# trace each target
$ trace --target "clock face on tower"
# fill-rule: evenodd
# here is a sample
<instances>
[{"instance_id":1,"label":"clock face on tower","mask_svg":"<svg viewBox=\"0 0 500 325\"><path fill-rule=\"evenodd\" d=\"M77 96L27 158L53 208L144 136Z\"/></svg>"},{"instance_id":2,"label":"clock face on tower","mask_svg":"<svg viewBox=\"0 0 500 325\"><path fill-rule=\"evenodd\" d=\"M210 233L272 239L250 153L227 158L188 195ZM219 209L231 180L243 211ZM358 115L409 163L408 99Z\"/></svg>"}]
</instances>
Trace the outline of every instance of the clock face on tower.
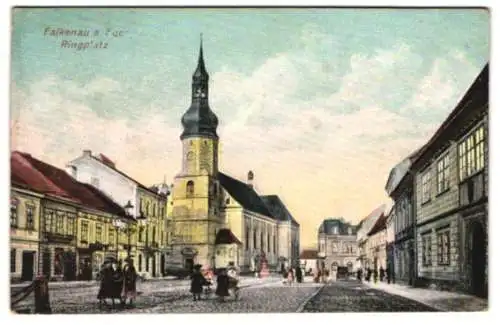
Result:
<instances>
[{"instance_id":1,"label":"clock face on tower","mask_svg":"<svg viewBox=\"0 0 500 325\"><path fill-rule=\"evenodd\" d=\"M206 96L205 92L202 88L198 88L195 93L195 98L205 98Z\"/></svg>"}]
</instances>

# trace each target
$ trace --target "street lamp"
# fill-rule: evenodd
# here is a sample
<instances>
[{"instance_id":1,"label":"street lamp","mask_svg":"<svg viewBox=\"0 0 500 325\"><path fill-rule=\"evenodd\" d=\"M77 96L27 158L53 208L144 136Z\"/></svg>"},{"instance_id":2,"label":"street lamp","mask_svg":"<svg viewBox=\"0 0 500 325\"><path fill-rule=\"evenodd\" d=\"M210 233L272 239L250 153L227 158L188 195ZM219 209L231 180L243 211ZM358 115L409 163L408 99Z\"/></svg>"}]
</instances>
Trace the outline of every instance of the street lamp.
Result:
<instances>
[{"instance_id":1,"label":"street lamp","mask_svg":"<svg viewBox=\"0 0 500 325\"><path fill-rule=\"evenodd\" d=\"M119 230L123 228L124 228L125 225L123 221L119 219L113 219L112 223L116 230L116 258L118 261L118 246Z\"/></svg>"},{"instance_id":2,"label":"street lamp","mask_svg":"<svg viewBox=\"0 0 500 325\"><path fill-rule=\"evenodd\" d=\"M127 249L127 258L130 258L131 244L131 234L132 228L131 230L130 225L129 223L127 229L127 233L128 239L127 237L128 242ZM129 218L131 218L133 214L133 210L134 206L132 205L130 199L124 207L126 215Z\"/></svg>"}]
</instances>

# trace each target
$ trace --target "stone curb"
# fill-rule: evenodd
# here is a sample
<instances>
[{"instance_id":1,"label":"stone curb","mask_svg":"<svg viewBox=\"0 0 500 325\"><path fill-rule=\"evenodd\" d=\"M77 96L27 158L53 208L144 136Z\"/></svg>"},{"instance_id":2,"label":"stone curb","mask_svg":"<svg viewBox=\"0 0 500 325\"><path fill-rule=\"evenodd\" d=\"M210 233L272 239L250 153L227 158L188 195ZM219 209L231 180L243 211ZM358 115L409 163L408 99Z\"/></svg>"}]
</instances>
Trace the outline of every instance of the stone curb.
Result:
<instances>
[{"instance_id":1,"label":"stone curb","mask_svg":"<svg viewBox=\"0 0 500 325\"><path fill-rule=\"evenodd\" d=\"M302 313L306 305L314 298L325 288L327 284L323 284L314 292L307 298L305 299L297 309L295 312L298 313Z\"/></svg>"}]
</instances>

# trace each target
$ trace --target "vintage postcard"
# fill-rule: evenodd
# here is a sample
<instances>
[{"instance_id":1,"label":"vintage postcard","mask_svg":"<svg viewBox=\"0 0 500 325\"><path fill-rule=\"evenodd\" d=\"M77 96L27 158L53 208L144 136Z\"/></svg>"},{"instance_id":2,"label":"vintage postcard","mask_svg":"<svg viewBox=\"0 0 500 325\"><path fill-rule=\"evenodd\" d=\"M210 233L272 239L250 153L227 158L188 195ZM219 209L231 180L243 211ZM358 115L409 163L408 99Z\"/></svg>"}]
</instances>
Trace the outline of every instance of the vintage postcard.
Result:
<instances>
[{"instance_id":1,"label":"vintage postcard","mask_svg":"<svg viewBox=\"0 0 500 325\"><path fill-rule=\"evenodd\" d=\"M486 311L488 307L488 180L490 13L488 8L154 8L113 7L73 8L16 7L12 9L10 139L10 309L17 314L386 312Z\"/></svg>"}]
</instances>

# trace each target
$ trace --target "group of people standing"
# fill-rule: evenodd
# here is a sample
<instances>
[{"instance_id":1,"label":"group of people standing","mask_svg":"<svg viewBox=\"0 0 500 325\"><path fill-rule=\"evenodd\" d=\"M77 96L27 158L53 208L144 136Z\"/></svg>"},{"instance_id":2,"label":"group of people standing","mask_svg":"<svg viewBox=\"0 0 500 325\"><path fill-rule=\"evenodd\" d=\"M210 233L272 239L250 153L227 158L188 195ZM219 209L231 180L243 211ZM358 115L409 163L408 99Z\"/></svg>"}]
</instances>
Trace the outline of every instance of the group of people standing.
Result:
<instances>
[{"instance_id":1,"label":"group of people standing","mask_svg":"<svg viewBox=\"0 0 500 325\"><path fill-rule=\"evenodd\" d=\"M378 281L382 282L382 281L386 280L389 285L391 282L394 282L390 267L388 265L386 269L382 267L380 267L377 271L376 267L375 269L371 269L370 267L366 267L364 271L362 270L364 269L359 268L357 272L357 277L358 281L362 281L364 274L364 280L368 282L372 281L372 279L375 284Z\"/></svg>"},{"instance_id":2,"label":"group of people standing","mask_svg":"<svg viewBox=\"0 0 500 325\"><path fill-rule=\"evenodd\" d=\"M238 270L231 262L230 265L226 268L219 269L216 279L217 284L215 293L219 300L219 301L223 302L225 298L230 296L230 291L232 291L236 299L239 297L239 289L238 285L239 281L238 274ZM201 271L201 265L195 265L194 270L191 276L191 281L190 292L192 293L194 301L201 300L201 295L205 288L205 292L210 293L214 275L212 271L208 270L203 274Z\"/></svg>"},{"instance_id":3,"label":"group of people standing","mask_svg":"<svg viewBox=\"0 0 500 325\"><path fill-rule=\"evenodd\" d=\"M303 274L302 269L298 266L294 268L291 267L287 270L283 268L282 271L283 280L286 284L290 285L294 282L301 283L303 282Z\"/></svg>"},{"instance_id":4,"label":"group of people standing","mask_svg":"<svg viewBox=\"0 0 500 325\"><path fill-rule=\"evenodd\" d=\"M117 261L113 259L106 260L103 264L100 271L100 288L97 297L101 306L103 305L107 305L106 299L111 299L113 307L115 306L115 298L119 301L121 306L125 305L128 298L130 305L133 305L134 300L137 296L136 283L138 275L133 264L133 260L129 258L125 260L125 264L122 266L122 260Z\"/></svg>"}]
</instances>

